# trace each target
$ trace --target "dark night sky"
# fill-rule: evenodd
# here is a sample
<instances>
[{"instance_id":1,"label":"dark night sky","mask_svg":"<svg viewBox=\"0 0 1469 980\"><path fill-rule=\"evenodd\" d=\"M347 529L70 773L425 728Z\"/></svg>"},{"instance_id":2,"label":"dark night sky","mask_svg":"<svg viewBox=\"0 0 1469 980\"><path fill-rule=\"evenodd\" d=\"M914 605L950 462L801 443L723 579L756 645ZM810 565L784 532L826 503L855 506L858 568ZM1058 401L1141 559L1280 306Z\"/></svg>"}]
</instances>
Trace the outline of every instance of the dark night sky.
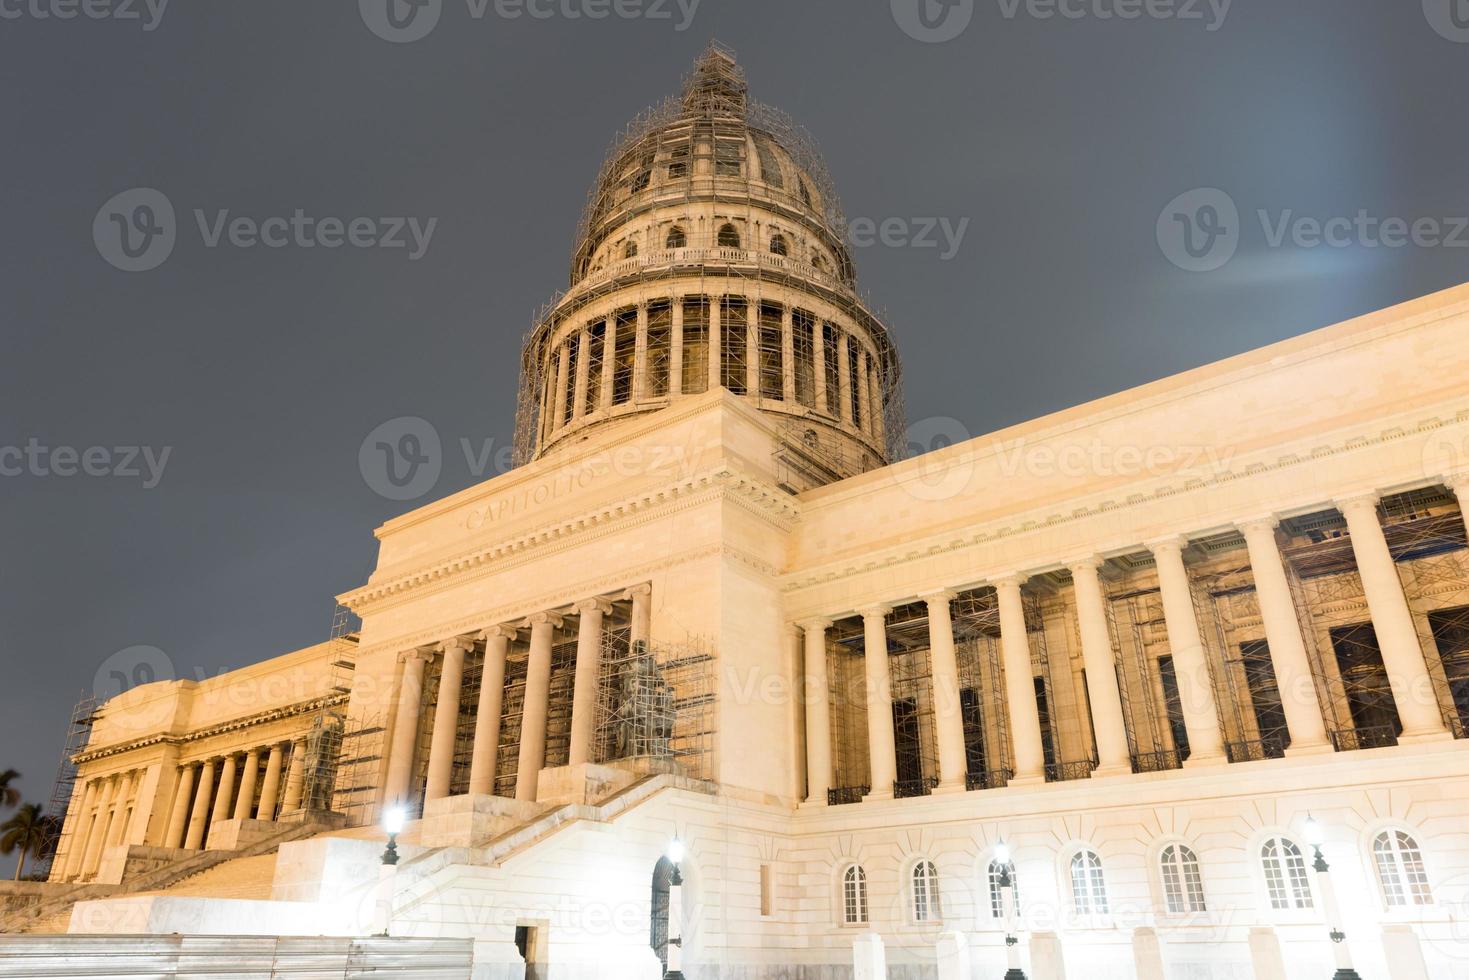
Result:
<instances>
[{"instance_id":1,"label":"dark night sky","mask_svg":"<svg viewBox=\"0 0 1469 980\"><path fill-rule=\"evenodd\" d=\"M736 48L756 96L789 111L819 139L850 217L969 220L959 251L877 245L857 250L861 284L887 312L905 358L910 419L952 418L977 435L1467 280L1469 248L1270 247L1255 213L1448 219L1468 213L1469 132L1458 109L1469 86L1469 44L1411 0L1238 0L1218 30L1184 19L1101 19L1116 0L1072 0L1085 17L1040 19L1004 0L978 0L968 29L948 43L921 43L900 29L887 0L702 0L687 31L674 19L568 19L560 9L597 0L557 0L551 19L471 17L469 0L445 0L437 28L416 43L391 44L372 34L351 0L171 4L151 32L136 20L40 17L52 0L3 0L0 21L0 176L1 453L5 447L172 447L160 484L149 490L138 476L65 476L27 464L0 478L1 768L19 768L27 799L48 799L70 705L119 664L161 661L179 676L206 676L325 639L334 595L364 581L374 557L373 526L412 506L375 495L358 470L358 446L377 424L407 414L431 420L447 448L435 498L477 482L457 444L509 444L519 343L533 312L560 287L583 199L610 138L642 107L673 91L712 35ZM413 262L403 249L204 246L193 209L239 216L438 217L428 252ZM1218 272L1185 272L1165 259L1154 228L1171 199L1200 186L1225 189L1242 212L1238 254ZM125 273L102 260L92 219L111 196L138 186L162 190L179 214L175 250L153 271Z\"/></svg>"}]
</instances>

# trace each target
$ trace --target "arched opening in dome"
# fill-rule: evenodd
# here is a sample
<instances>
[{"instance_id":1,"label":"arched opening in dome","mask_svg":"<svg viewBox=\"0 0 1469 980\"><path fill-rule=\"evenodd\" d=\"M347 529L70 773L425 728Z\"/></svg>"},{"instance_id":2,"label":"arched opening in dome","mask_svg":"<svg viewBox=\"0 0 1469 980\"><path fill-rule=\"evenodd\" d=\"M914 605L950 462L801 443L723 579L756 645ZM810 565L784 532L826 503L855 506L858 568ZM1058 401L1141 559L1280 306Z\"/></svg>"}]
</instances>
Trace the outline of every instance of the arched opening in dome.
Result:
<instances>
[{"instance_id":1,"label":"arched opening in dome","mask_svg":"<svg viewBox=\"0 0 1469 980\"><path fill-rule=\"evenodd\" d=\"M789 246L785 237L778 233L772 236L769 249L771 253L780 256L789 256Z\"/></svg>"},{"instance_id":2,"label":"arched opening in dome","mask_svg":"<svg viewBox=\"0 0 1469 980\"><path fill-rule=\"evenodd\" d=\"M826 272L827 266L824 257L818 252L813 252L811 262L812 266L819 271Z\"/></svg>"},{"instance_id":3,"label":"arched opening in dome","mask_svg":"<svg viewBox=\"0 0 1469 980\"><path fill-rule=\"evenodd\" d=\"M624 249L624 258L635 258L639 253L638 243L634 240L630 240L626 245Z\"/></svg>"},{"instance_id":4,"label":"arched opening in dome","mask_svg":"<svg viewBox=\"0 0 1469 980\"><path fill-rule=\"evenodd\" d=\"M668 233L666 240L666 249L678 249L687 247L687 235L681 227L675 226Z\"/></svg>"},{"instance_id":5,"label":"arched opening in dome","mask_svg":"<svg viewBox=\"0 0 1469 980\"><path fill-rule=\"evenodd\" d=\"M725 224L718 230L717 241L718 247L741 248L741 240L738 230L731 224Z\"/></svg>"}]
</instances>

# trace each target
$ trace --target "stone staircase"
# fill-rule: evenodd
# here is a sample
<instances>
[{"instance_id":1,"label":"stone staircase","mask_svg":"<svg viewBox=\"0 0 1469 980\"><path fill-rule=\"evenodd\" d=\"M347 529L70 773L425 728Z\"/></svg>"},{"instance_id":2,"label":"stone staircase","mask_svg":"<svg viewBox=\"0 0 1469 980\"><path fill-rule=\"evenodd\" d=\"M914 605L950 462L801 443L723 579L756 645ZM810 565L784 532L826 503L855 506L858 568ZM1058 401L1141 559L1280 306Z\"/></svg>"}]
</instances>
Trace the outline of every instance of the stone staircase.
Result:
<instances>
[{"instance_id":1,"label":"stone staircase","mask_svg":"<svg viewBox=\"0 0 1469 980\"><path fill-rule=\"evenodd\" d=\"M281 843L311 837L330 829L326 824L310 822L287 825L279 832L238 851L195 851L188 857L115 886L106 886L93 884L64 886L34 903L12 911L0 918L0 934L21 934L65 931L69 923L72 908L78 901L138 894L157 894L214 868L246 859L267 856L272 862ZM223 885L246 888L253 886L246 880L234 882L227 873L223 879ZM245 865L240 874L258 874L262 864Z\"/></svg>"},{"instance_id":2,"label":"stone staircase","mask_svg":"<svg viewBox=\"0 0 1469 980\"><path fill-rule=\"evenodd\" d=\"M133 892L129 895L161 895L266 900L271 898L277 854L272 852L264 854L230 860L194 874L162 889L142 892Z\"/></svg>"}]
</instances>

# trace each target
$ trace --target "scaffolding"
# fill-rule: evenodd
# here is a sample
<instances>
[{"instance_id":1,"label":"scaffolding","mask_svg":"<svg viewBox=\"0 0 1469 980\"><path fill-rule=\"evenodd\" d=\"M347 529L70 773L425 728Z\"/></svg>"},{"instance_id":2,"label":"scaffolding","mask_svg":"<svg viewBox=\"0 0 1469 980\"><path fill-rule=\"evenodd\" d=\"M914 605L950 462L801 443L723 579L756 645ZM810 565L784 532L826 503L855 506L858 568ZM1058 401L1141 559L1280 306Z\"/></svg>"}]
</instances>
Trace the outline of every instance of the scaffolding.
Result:
<instances>
[{"instance_id":1,"label":"scaffolding","mask_svg":"<svg viewBox=\"0 0 1469 980\"><path fill-rule=\"evenodd\" d=\"M1179 702L1175 676L1170 686L1171 660L1164 661L1169 647L1160 588L1155 584L1140 586L1122 585L1107 596L1106 613L1117 665L1117 677L1132 765L1135 772L1163 771L1180 768L1187 755L1187 740L1180 717L1167 709Z\"/></svg>"},{"instance_id":2,"label":"scaffolding","mask_svg":"<svg viewBox=\"0 0 1469 980\"><path fill-rule=\"evenodd\" d=\"M939 785L937 739L927 603L917 602L896 607L886 616L887 660L893 717L896 775L893 793L896 799L927 795Z\"/></svg>"},{"instance_id":3,"label":"scaffolding","mask_svg":"<svg viewBox=\"0 0 1469 980\"><path fill-rule=\"evenodd\" d=\"M715 384L746 397L818 410L817 358L827 367L824 422L853 424L887 462L903 456L906 442L900 363L879 310L856 289L844 217L826 165L810 135L783 113L750 99L743 73L729 50L715 44L699 59L682 92L641 113L611 144L592 186L575 237L568 290L559 293L538 312L523 345L514 449L515 466L529 462L573 413L554 418L554 407L573 404L562 392L584 378L589 415L600 387L586 371L559 369L570 348L560 327L593 302L615 294L649 310L638 376L617 387L613 403L656 408L668 396L700 393ZM666 222L655 229L629 228L629 222L651 203L666 207L712 201L717 205L711 226L691 229L688 222ZM788 310L763 293L766 283L812 294L853 322L844 330L804 310ZM835 337L846 334L866 336L872 346L853 344L854 367L836 363ZM811 255L792 255L791 232L804 223L819 231ZM678 314L665 319L660 311L683 298L683 337L677 337ZM806 216L783 229L777 215L783 211ZM814 342L817 330L833 334L832 350ZM843 418L838 407L842 398L850 399L851 418ZM595 369L598 353L590 348L582 354ZM676 355L682 384L672 391ZM784 327L789 319L794 337L787 347ZM847 390L837 391L839 372L847 377ZM870 459L844 477L870 467ZM618 325L619 338L634 331Z\"/></svg>"},{"instance_id":4,"label":"scaffolding","mask_svg":"<svg viewBox=\"0 0 1469 980\"><path fill-rule=\"evenodd\" d=\"M828 792L828 803L834 805L860 802L871 790L867 716L867 686L865 678L865 637L862 617L856 616L837 621L827 632L827 665L829 681L829 709L834 783Z\"/></svg>"},{"instance_id":5,"label":"scaffolding","mask_svg":"<svg viewBox=\"0 0 1469 980\"><path fill-rule=\"evenodd\" d=\"M1009 738L1010 722L1001 651L1001 635L997 594L992 587L961 592L952 600L951 607L966 752L966 788L972 790L1003 787L1013 777L1014 771Z\"/></svg>"},{"instance_id":6,"label":"scaffolding","mask_svg":"<svg viewBox=\"0 0 1469 980\"><path fill-rule=\"evenodd\" d=\"M715 660L704 641L692 638L680 643L631 642L629 625L622 623L604 626L598 689L597 721L594 738L596 762L605 763L632 762L654 771L662 769L697 780L713 780L716 725Z\"/></svg>"},{"instance_id":7,"label":"scaffolding","mask_svg":"<svg viewBox=\"0 0 1469 980\"><path fill-rule=\"evenodd\" d=\"M101 702L90 692L83 692L74 706L69 719L63 748L50 800L43 812L43 831L41 844L36 853L38 864L33 870L33 874L43 873L48 877L55 858L71 843L70 838L82 821L78 819L67 819L75 788L78 770L75 758L86 749Z\"/></svg>"}]
</instances>

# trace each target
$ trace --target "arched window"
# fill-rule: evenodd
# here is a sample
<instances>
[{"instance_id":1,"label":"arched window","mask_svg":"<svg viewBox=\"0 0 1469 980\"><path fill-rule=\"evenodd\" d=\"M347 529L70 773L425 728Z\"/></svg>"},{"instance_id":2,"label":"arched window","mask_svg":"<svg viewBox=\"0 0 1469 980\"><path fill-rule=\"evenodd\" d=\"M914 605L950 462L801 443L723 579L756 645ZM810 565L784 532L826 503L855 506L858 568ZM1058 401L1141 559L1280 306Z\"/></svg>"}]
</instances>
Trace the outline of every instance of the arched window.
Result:
<instances>
[{"instance_id":1,"label":"arched window","mask_svg":"<svg viewBox=\"0 0 1469 980\"><path fill-rule=\"evenodd\" d=\"M1160 858L1162 881L1167 911L1176 914L1206 911L1200 867L1197 857L1191 849L1181 843L1164 848Z\"/></svg>"},{"instance_id":2,"label":"arched window","mask_svg":"<svg viewBox=\"0 0 1469 980\"><path fill-rule=\"evenodd\" d=\"M638 242L630 240L626 245L624 251L624 258L632 258L637 256L639 252Z\"/></svg>"},{"instance_id":3,"label":"arched window","mask_svg":"<svg viewBox=\"0 0 1469 980\"><path fill-rule=\"evenodd\" d=\"M717 245L720 247L726 247L737 248L741 247L741 240L738 230L731 224L725 224L719 229L717 239Z\"/></svg>"},{"instance_id":4,"label":"arched window","mask_svg":"<svg viewBox=\"0 0 1469 980\"><path fill-rule=\"evenodd\" d=\"M666 241L666 249L678 249L687 247L687 235L681 227L675 226L668 233Z\"/></svg>"},{"instance_id":5,"label":"arched window","mask_svg":"<svg viewBox=\"0 0 1469 980\"><path fill-rule=\"evenodd\" d=\"M812 266L819 271L825 272L827 267L825 260L820 253L813 252L811 260Z\"/></svg>"},{"instance_id":6,"label":"arched window","mask_svg":"<svg viewBox=\"0 0 1469 980\"><path fill-rule=\"evenodd\" d=\"M1017 914L1020 906L1020 895L1018 878L1013 861L1004 867L998 860L992 860L988 867L988 882L992 917L996 919L1004 918L1004 898L1001 883L1001 873L1004 868L1008 867L1010 878L1012 908Z\"/></svg>"},{"instance_id":7,"label":"arched window","mask_svg":"<svg viewBox=\"0 0 1469 980\"><path fill-rule=\"evenodd\" d=\"M1108 902L1100 858L1093 850L1082 850L1072 857L1070 866L1074 903L1078 914L1104 914L1108 912Z\"/></svg>"},{"instance_id":8,"label":"arched window","mask_svg":"<svg viewBox=\"0 0 1469 980\"><path fill-rule=\"evenodd\" d=\"M1291 840L1281 837L1268 839L1262 846L1261 859L1271 906L1275 910L1312 909L1314 905L1303 855L1299 847Z\"/></svg>"},{"instance_id":9,"label":"arched window","mask_svg":"<svg viewBox=\"0 0 1469 980\"><path fill-rule=\"evenodd\" d=\"M868 912L867 881L865 870L859 865L852 865L844 872L842 885L843 903L843 923L847 925L867 924L869 920Z\"/></svg>"},{"instance_id":10,"label":"arched window","mask_svg":"<svg viewBox=\"0 0 1469 980\"><path fill-rule=\"evenodd\" d=\"M814 206L810 189L804 178L798 178L800 192L803 202L808 206Z\"/></svg>"},{"instance_id":11,"label":"arched window","mask_svg":"<svg viewBox=\"0 0 1469 980\"><path fill-rule=\"evenodd\" d=\"M789 247L786 238L780 234L774 234L771 239L769 251L773 254L781 256L788 256L789 252Z\"/></svg>"},{"instance_id":12,"label":"arched window","mask_svg":"<svg viewBox=\"0 0 1469 980\"><path fill-rule=\"evenodd\" d=\"M651 891L650 944L666 970L667 964L670 891L673 872L673 866L666 856L660 858L656 865L652 876Z\"/></svg>"},{"instance_id":13,"label":"arched window","mask_svg":"<svg viewBox=\"0 0 1469 980\"><path fill-rule=\"evenodd\" d=\"M922 860L914 867L911 878L913 921L918 923L937 921L941 918L939 902L938 881L936 868L932 861Z\"/></svg>"},{"instance_id":14,"label":"arched window","mask_svg":"<svg viewBox=\"0 0 1469 980\"><path fill-rule=\"evenodd\" d=\"M1415 839L1405 831L1383 831L1374 839L1373 850L1374 860L1385 903L1390 908L1432 905L1433 899L1421 851Z\"/></svg>"}]
</instances>

